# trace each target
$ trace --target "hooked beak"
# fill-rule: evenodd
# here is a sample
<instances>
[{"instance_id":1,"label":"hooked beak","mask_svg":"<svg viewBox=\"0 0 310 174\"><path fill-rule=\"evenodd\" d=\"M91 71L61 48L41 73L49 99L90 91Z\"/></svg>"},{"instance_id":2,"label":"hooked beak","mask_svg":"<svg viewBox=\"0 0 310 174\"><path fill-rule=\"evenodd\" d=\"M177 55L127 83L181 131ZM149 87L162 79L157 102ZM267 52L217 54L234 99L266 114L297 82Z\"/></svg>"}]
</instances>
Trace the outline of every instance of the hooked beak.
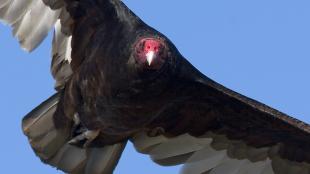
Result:
<instances>
[{"instance_id":1,"label":"hooked beak","mask_svg":"<svg viewBox=\"0 0 310 174\"><path fill-rule=\"evenodd\" d=\"M149 66L150 66L155 56L155 55L154 51L150 51L146 54L146 58Z\"/></svg>"}]
</instances>

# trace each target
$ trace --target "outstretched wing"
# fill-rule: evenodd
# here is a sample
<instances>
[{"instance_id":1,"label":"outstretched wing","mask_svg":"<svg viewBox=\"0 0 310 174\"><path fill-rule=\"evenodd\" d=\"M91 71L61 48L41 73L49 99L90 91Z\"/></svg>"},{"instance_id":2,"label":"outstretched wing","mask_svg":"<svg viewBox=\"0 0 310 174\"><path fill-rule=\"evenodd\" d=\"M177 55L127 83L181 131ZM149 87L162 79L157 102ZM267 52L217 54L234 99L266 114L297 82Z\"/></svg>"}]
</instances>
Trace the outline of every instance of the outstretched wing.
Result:
<instances>
[{"instance_id":1,"label":"outstretched wing","mask_svg":"<svg viewBox=\"0 0 310 174\"><path fill-rule=\"evenodd\" d=\"M54 113L56 112L60 94L55 94L37 107L23 118L22 124L23 132L28 138L32 149L41 160L41 161L67 173L74 174L105 174L112 173L118 162L124 148L125 148L126 142L121 142L117 144L100 147L95 147L81 148L68 144L68 141L70 141L73 130L72 121L63 116L61 117L63 125L62 129L56 127L54 121Z\"/></svg>"},{"instance_id":2,"label":"outstretched wing","mask_svg":"<svg viewBox=\"0 0 310 174\"><path fill-rule=\"evenodd\" d=\"M74 67L77 68L83 61L85 48L90 43L93 32L97 28L92 25L97 20L96 13L103 12L100 8L95 8L94 0L81 1L65 0L0 0L0 19L12 27L13 35L19 40L21 47L30 52L37 47L47 35L50 30L54 28L54 33L52 47L52 57L51 72L56 81L55 89L62 89L67 81L74 72ZM36 108L24 118L22 127L25 134L28 138L30 144L35 153L43 162L55 167L67 173L84 173L99 174L112 173L117 164L126 143L122 142L109 146L80 148L67 144L71 139L72 133L77 128L73 126L72 120L67 118L64 113L54 114L54 112L63 109L59 109L59 94L51 97ZM56 127L55 115L61 120L62 127ZM71 48L75 49L73 57L71 54ZM84 10L91 13L86 14ZM102 24L102 21L96 22Z\"/></svg>"},{"instance_id":3,"label":"outstretched wing","mask_svg":"<svg viewBox=\"0 0 310 174\"><path fill-rule=\"evenodd\" d=\"M66 10L65 4L63 0L0 0L0 20L12 27L12 33L18 40L22 48L28 51L31 51L37 47L44 39L52 28L55 28L53 43L51 72L56 81L56 87L60 88L71 74L70 62L71 58L71 38L70 23L71 19L70 16Z\"/></svg>"},{"instance_id":4,"label":"outstretched wing","mask_svg":"<svg viewBox=\"0 0 310 174\"><path fill-rule=\"evenodd\" d=\"M154 161L162 165L171 165L184 164L181 173L188 174L243 174L247 173L256 174L310 174L310 126L265 105L241 95L228 89L206 77L199 72L191 65L187 61L182 59L176 87L175 88L176 100L171 102L167 108L158 119L159 126L155 120L152 126L165 128L165 134L155 137L150 137L143 133L136 135L132 140L136 148L139 152L149 154ZM165 125L162 124L163 120L167 120Z\"/></svg>"}]
</instances>

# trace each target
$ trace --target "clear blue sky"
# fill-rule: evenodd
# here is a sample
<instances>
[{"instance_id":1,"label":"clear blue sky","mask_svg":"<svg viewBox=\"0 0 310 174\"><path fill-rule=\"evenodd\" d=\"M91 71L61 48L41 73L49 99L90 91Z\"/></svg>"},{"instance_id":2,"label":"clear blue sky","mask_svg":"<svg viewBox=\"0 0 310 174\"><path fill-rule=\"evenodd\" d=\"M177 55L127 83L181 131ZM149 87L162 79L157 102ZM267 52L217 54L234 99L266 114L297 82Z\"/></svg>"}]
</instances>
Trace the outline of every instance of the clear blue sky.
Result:
<instances>
[{"instance_id":1,"label":"clear blue sky","mask_svg":"<svg viewBox=\"0 0 310 174\"><path fill-rule=\"evenodd\" d=\"M267 104L297 118L310 123L310 0L258 0L254 1L242 0L199 0L191 1L169 0L143 1L127 0L124 2L146 22L169 37L175 44L183 55L202 72L213 79L236 91ZM52 174L61 173L50 167L41 163L31 150L26 139L21 130L21 120L24 115L53 93L53 81L49 72L51 36L39 48L30 54L24 52L19 48L16 40L12 38L9 28L0 24L0 107L1 126L0 163L2 173ZM126 150L115 173L120 174L159 174L177 174L178 167L170 168L155 166L148 157L137 153L130 145Z\"/></svg>"}]
</instances>

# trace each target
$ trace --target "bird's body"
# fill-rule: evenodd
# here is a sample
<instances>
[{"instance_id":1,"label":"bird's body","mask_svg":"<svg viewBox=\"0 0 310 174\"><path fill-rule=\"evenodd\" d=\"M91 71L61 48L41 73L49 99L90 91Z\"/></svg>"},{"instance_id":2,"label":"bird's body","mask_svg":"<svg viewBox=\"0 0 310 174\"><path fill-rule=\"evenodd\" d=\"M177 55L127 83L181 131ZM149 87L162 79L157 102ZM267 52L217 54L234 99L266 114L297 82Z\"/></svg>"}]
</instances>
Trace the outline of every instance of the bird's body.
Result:
<instances>
[{"instance_id":1,"label":"bird's body","mask_svg":"<svg viewBox=\"0 0 310 174\"><path fill-rule=\"evenodd\" d=\"M64 114L71 119L76 112L78 113L82 123L87 129L92 130L100 129L102 136L96 140L98 145L112 144L129 138L139 131L150 131L166 124L164 129L173 129L176 119L184 119L169 114L176 112L176 108L182 108L183 103L198 97L190 93L187 88L195 82L180 73L183 64L184 59L170 41L160 33L145 24L129 11L123 16L119 16L116 14L123 13L124 5L120 2L114 2L121 4L114 9L112 5L103 3L102 7L96 6L89 9L90 11L108 8L109 6L116 11L108 11L98 18L98 26L93 26L91 36L86 32L90 42L86 45L87 42L72 41L73 52L80 53L72 55L73 76L67 83L63 92L58 109L65 112L56 113L55 117L61 117L55 121L61 120ZM139 65L135 59L136 46L139 41L150 37L161 41L165 45L169 47L166 54L168 59L160 69L156 69L148 68L147 64ZM89 24L82 23L73 25L73 39L75 31L78 33L76 38L83 38L83 33L77 32L88 30L82 27L89 28ZM175 136L185 132L174 130L179 133L171 133ZM123 17L131 19L124 22ZM89 21L93 21L93 15L91 15ZM81 21L88 21L86 18ZM86 49L77 49L82 47ZM78 59L78 63L74 62ZM78 68L74 68L78 64Z\"/></svg>"},{"instance_id":2,"label":"bird's body","mask_svg":"<svg viewBox=\"0 0 310 174\"><path fill-rule=\"evenodd\" d=\"M67 116L72 119L75 113L78 113L83 125L91 130L100 129L103 135L107 134L107 142L112 143L116 143L110 136L118 136L127 138L134 133L145 128L145 125L150 123L158 113L167 103L168 92L165 86L170 85L166 83L173 81L173 76L174 67L164 69L164 71L148 70L143 67L138 67L132 53L134 52L136 43L140 40L149 37L159 38L164 42L170 43L166 38L156 31L147 27L129 11L124 17L132 16L130 21L123 22L122 16L114 17L123 11L123 5L120 1L120 12L116 11L111 4L103 2L101 7L97 5L89 8L88 11L103 10L108 11L94 20L92 16L77 19L77 23L73 25L73 38L82 39L83 41L72 39L72 50L76 53L72 55L73 76L68 81L62 94L59 106L59 110L65 111L65 113L60 113L59 117ZM89 29L92 24L91 32L85 30ZM84 33L86 33L86 41L84 41ZM169 62L163 66L170 66ZM75 38L75 33L80 37ZM97 21L97 24L93 24L93 21ZM119 141L120 138L115 138Z\"/></svg>"}]
</instances>

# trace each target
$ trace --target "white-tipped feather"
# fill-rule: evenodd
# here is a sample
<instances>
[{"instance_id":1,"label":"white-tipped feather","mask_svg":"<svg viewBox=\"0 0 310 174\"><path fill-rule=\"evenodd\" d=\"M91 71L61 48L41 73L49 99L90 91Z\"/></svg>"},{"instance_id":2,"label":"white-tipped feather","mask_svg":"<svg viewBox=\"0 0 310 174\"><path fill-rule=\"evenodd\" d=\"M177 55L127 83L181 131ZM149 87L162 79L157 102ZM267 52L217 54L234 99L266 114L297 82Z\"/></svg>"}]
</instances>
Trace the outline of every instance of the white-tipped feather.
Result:
<instances>
[{"instance_id":1,"label":"white-tipped feather","mask_svg":"<svg viewBox=\"0 0 310 174\"><path fill-rule=\"evenodd\" d=\"M55 27L53 40L52 49L52 59L51 72L53 76L56 81L56 83L55 87L57 88L61 88L65 83L68 78L72 73L72 70L70 64L72 59L71 58L71 44L72 36L68 36L63 33L62 30L62 26L60 20L57 20Z\"/></svg>"},{"instance_id":2,"label":"white-tipped feather","mask_svg":"<svg viewBox=\"0 0 310 174\"><path fill-rule=\"evenodd\" d=\"M21 20L21 24L19 26L15 36L17 37L20 42L22 47L28 51L30 51L37 47L47 35L49 30L53 27L60 14L60 10L57 10L53 11L48 7L40 0L35 3L29 11L25 14Z\"/></svg>"},{"instance_id":3,"label":"white-tipped feather","mask_svg":"<svg viewBox=\"0 0 310 174\"><path fill-rule=\"evenodd\" d=\"M68 61L70 64L71 60L71 44L72 36L68 36L63 33L62 30L62 26L60 20L57 20L57 22L55 24L54 36L53 41L52 54L53 56L57 54L60 58L56 60L55 61L56 64L58 64L62 62L64 60Z\"/></svg>"},{"instance_id":4,"label":"white-tipped feather","mask_svg":"<svg viewBox=\"0 0 310 174\"><path fill-rule=\"evenodd\" d=\"M70 25L72 21L67 11L63 0L0 0L0 21L9 24L12 28L13 34L18 40L22 48L27 51L31 51L37 47L46 37L48 33L54 26L58 18L62 21L55 25L55 33L54 40L56 37L57 41L53 41L53 60L51 70L56 82L55 88L62 89L68 77L71 75L72 71L70 66L71 58L71 37L70 35L71 31Z\"/></svg>"},{"instance_id":5,"label":"white-tipped feather","mask_svg":"<svg viewBox=\"0 0 310 174\"><path fill-rule=\"evenodd\" d=\"M7 24L11 25L17 21L19 19L27 12L34 2L38 1L42 1L40 0L10 0L10 2L8 3L0 9L0 19L4 20Z\"/></svg>"},{"instance_id":6,"label":"white-tipped feather","mask_svg":"<svg viewBox=\"0 0 310 174\"><path fill-rule=\"evenodd\" d=\"M65 55L65 60L69 62L69 64L70 64L72 60L71 55L72 47L71 46L72 36L71 36L69 37L68 38L66 48L67 48L64 57Z\"/></svg>"},{"instance_id":7,"label":"white-tipped feather","mask_svg":"<svg viewBox=\"0 0 310 174\"><path fill-rule=\"evenodd\" d=\"M42 0L0 0L0 20L12 26L13 30L13 34L17 37L20 43L22 48L28 51L31 51L39 45L53 27L56 21L59 17L62 10L66 9L60 5L64 5L63 0L45 0L45 4ZM53 11L50 7L54 5L54 10ZM67 14L63 12L62 14ZM55 9L56 7L59 9Z\"/></svg>"}]
</instances>

